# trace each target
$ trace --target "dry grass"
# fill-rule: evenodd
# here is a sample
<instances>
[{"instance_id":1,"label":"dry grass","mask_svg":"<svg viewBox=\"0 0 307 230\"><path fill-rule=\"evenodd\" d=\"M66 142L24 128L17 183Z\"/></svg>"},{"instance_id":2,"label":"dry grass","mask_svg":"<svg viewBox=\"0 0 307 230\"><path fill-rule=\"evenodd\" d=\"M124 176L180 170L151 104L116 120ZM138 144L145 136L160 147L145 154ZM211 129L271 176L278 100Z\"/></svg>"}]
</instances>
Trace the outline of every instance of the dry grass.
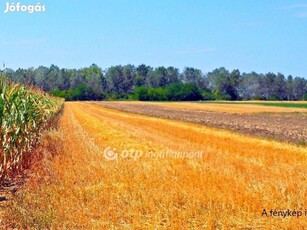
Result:
<instances>
[{"instance_id":1,"label":"dry grass","mask_svg":"<svg viewBox=\"0 0 307 230\"><path fill-rule=\"evenodd\" d=\"M36 169L37 174L30 179L25 188L17 193L15 200L6 213L5 224L12 223L18 228L93 229L198 229L259 228L302 228L307 226L307 218L283 218L261 217L262 209L304 209L307 198L307 149L301 147L253 138L229 132L187 123L126 113L104 108L98 105L82 103L66 103L64 113L59 123L60 130L45 137L45 159ZM106 161L103 156L103 150L108 146L117 148L117 152L128 149L158 152L169 148L175 151L204 151L203 159L170 159L142 158L137 160L131 159L120 159L116 161Z\"/></svg>"},{"instance_id":2,"label":"dry grass","mask_svg":"<svg viewBox=\"0 0 307 230\"><path fill-rule=\"evenodd\" d=\"M195 111L210 111L214 112L235 113L243 114L250 113L261 113L265 112L272 113L285 113L302 112L306 113L307 109L303 108L293 108L273 106L256 105L244 104L225 104L216 103L202 103L180 102L165 103L157 102L113 102L116 103L123 104L127 104L150 105L155 105L168 108L172 108L184 110ZM254 101L249 101L245 103L256 102ZM301 102L295 102L299 104ZM243 101L239 103L244 103ZM282 102L285 103L287 102Z\"/></svg>"}]
</instances>

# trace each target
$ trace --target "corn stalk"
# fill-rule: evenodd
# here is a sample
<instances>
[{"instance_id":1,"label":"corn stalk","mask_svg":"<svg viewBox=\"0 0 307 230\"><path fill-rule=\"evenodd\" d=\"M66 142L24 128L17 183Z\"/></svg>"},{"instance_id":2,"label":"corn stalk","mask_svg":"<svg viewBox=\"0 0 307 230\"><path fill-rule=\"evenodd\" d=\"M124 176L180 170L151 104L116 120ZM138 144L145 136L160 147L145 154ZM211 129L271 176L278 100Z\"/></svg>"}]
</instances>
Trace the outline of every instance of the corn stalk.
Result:
<instances>
[{"instance_id":1,"label":"corn stalk","mask_svg":"<svg viewBox=\"0 0 307 230\"><path fill-rule=\"evenodd\" d=\"M41 91L18 84L14 84L6 79L3 73L1 73L0 82L0 164L0 180L4 179L9 176L9 174L21 170L23 166L22 161L30 159L23 159L26 157L31 157L30 152L36 144L43 130L48 122L57 114L61 107L63 102L61 99L54 98L47 95Z\"/></svg>"}]
</instances>

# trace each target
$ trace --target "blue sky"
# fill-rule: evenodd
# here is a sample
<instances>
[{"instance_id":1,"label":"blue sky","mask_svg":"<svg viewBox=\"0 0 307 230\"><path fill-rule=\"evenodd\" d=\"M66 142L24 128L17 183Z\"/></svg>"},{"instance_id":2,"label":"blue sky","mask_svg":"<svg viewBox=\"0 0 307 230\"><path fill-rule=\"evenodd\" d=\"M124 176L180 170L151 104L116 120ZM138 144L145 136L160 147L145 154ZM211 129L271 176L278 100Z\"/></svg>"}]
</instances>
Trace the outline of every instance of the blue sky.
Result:
<instances>
[{"instance_id":1,"label":"blue sky","mask_svg":"<svg viewBox=\"0 0 307 230\"><path fill-rule=\"evenodd\" d=\"M296 76L307 77L307 0L296 1L276 0L272 1L262 0L159 0L152 1L148 0L43 0L39 1L42 5L46 5L46 12L29 14L22 12L12 12L4 14L7 1L0 0L0 57L10 68L48 66L52 64L67 68L78 68L88 66L95 63L104 68L120 64L132 64L136 65L144 63L153 66L175 66L181 70L186 66L200 68L204 73L223 66L231 70L237 68L242 72L279 72ZM21 5L36 4L38 1L20 0Z\"/></svg>"}]
</instances>

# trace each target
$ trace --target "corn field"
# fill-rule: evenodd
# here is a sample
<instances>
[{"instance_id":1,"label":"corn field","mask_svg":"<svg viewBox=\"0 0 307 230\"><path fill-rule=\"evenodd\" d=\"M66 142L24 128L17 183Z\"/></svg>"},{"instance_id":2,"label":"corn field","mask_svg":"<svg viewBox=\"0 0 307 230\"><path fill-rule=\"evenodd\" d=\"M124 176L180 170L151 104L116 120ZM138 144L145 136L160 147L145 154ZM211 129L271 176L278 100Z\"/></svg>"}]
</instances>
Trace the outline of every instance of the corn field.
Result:
<instances>
[{"instance_id":1,"label":"corn field","mask_svg":"<svg viewBox=\"0 0 307 230\"><path fill-rule=\"evenodd\" d=\"M31 151L38 141L42 131L59 111L62 106L63 102L61 99L54 98L49 96L45 93L32 87L28 87L10 82L3 73L1 73L0 84L0 140L1 144L0 149L0 181L9 177L13 173L20 171L23 167L23 163L29 161L31 157Z\"/></svg>"}]
</instances>

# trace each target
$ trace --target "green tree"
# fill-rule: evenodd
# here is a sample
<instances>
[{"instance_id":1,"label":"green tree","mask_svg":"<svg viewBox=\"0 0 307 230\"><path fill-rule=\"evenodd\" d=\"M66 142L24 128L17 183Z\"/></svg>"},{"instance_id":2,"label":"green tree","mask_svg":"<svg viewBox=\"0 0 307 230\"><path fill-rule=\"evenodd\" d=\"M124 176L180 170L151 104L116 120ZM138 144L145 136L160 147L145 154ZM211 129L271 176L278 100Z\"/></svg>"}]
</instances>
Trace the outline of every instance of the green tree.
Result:
<instances>
[{"instance_id":1,"label":"green tree","mask_svg":"<svg viewBox=\"0 0 307 230\"><path fill-rule=\"evenodd\" d=\"M216 97L216 99L226 99L237 100L238 98L238 94L237 89L240 76L240 72L237 70L232 71L231 73L223 67L220 67L222 68L216 69L208 74L208 78L210 86Z\"/></svg>"},{"instance_id":2,"label":"green tree","mask_svg":"<svg viewBox=\"0 0 307 230\"><path fill-rule=\"evenodd\" d=\"M147 80L147 85L150 87L155 87L153 88L162 87L168 84L167 73L167 69L164 67L159 67L157 68L156 68L152 71L149 74Z\"/></svg>"},{"instance_id":3,"label":"green tree","mask_svg":"<svg viewBox=\"0 0 307 230\"><path fill-rule=\"evenodd\" d=\"M141 64L136 69L135 77L134 81L134 85L137 87L141 86L146 85L147 80L149 73L153 70L152 67Z\"/></svg>"}]
</instances>

